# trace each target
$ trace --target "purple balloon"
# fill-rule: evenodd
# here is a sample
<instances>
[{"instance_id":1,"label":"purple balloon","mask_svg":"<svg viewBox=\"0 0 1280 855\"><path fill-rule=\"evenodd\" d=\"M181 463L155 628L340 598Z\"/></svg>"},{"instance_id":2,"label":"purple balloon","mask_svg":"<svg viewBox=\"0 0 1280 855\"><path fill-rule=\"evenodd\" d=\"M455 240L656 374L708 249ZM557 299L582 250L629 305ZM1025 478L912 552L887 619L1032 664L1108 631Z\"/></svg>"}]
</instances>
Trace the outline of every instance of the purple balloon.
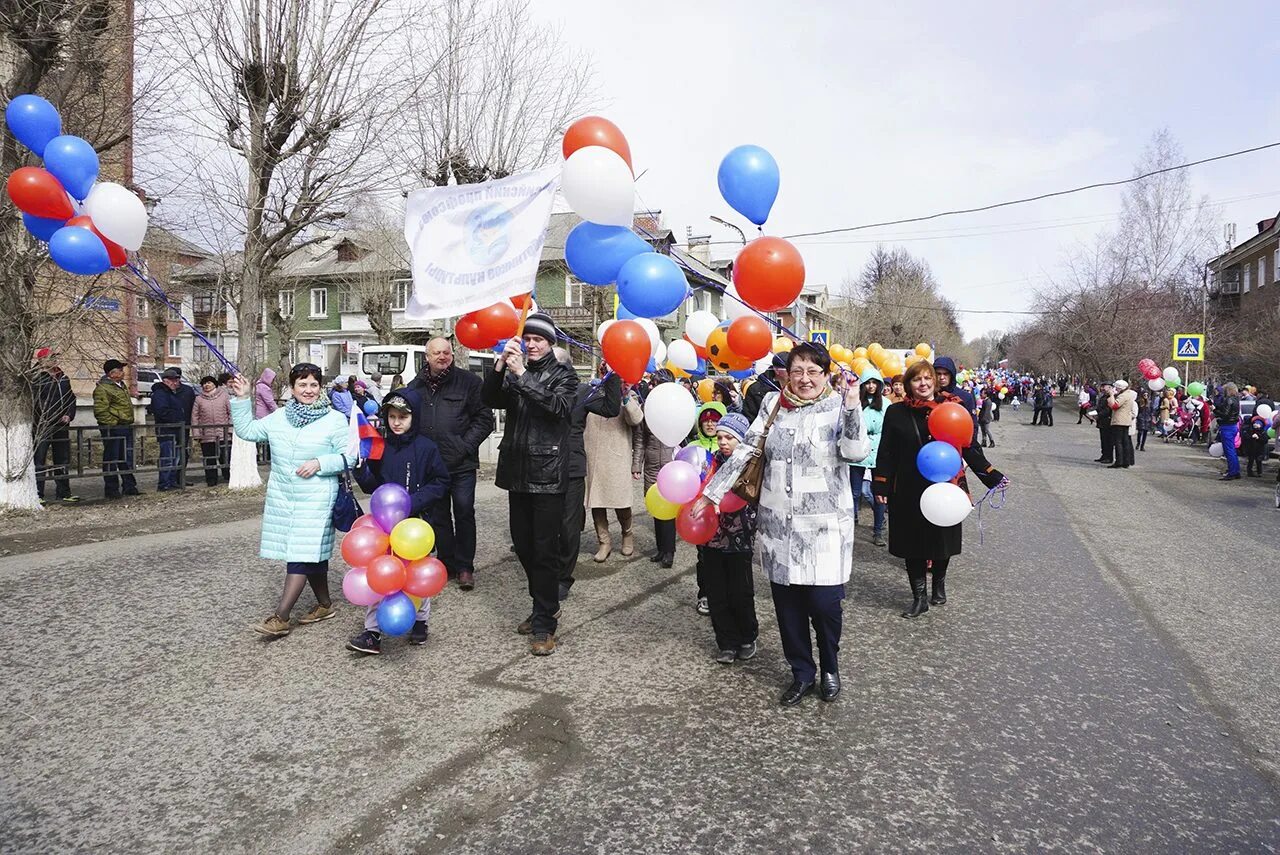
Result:
<instances>
[{"instance_id":1,"label":"purple balloon","mask_svg":"<svg viewBox=\"0 0 1280 855\"><path fill-rule=\"evenodd\" d=\"M384 532L389 534L396 524L410 516L412 502L410 495L406 489L398 484L387 483L380 486L371 495L369 512Z\"/></svg>"},{"instance_id":2,"label":"purple balloon","mask_svg":"<svg viewBox=\"0 0 1280 855\"><path fill-rule=\"evenodd\" d=\"M368 586L365 568L351 568L343 578L343 592L347 600L354 605L363 606L375 605L382 599L382 595L375 592Z\"/></svg>"},{"instance_id":3,"label":"purple balloon","mask_svg":"<svg viewBox=\"0 0 1280 855\"><path fill-rule=\"evenodd\" d=\"M679 450L673 459L690 464L701 476L705 473L711 462L711 453L701 445L692 444Z\"/></svg>"},{"instance_id":4,"label":"purple balloon","mask_svg":"<svg viewBox=\"0 0 1280 855\"><path fill-rule=\"evenodd\" d=\"M663 466L658 475L657 482L658 492L669 502L682 505L695 499L701 486L701 479L695 467L689 463L681 460L675 460Z\"/></svg>"}]
</instances>

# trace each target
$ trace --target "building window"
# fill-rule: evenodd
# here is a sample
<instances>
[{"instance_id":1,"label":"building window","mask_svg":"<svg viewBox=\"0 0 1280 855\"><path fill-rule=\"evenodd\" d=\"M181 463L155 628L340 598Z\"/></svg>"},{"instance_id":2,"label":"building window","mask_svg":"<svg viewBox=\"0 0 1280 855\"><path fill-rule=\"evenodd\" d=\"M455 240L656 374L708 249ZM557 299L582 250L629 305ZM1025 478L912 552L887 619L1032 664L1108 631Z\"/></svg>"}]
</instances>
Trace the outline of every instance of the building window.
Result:
<instances>
[{"instance_id":1,"label":"building window","mask_svg":"<svg viewBox=\"0 0 1280 855\"><path fill-rule=\"evenodd\" d=\"M146 336L138 336L136 340L136 351L138 355L149 355L149 338Z\"/></svg>"},{"instance_id":2,"label":"building window","mask_svg":"<svg viewBox=\"0 0 1280 855\"><path fill-rule=\"evenodd\" d=\"M167 355L170 357L176 358L181 356L180 344L181 340L179 338L171 337L167 339Z\"/></svg>"},{"instance_id":3,"label":"building window","mask_svg":"<svg viewBox=\"0 0 1280 855\"><path fill-rule=\"evenodd\" d=\"M136 314L139 319L145 319L149 318L149 301L144 296L136 296Z\"/></svg>"},{"instance_id":4,"label":"building window","mask_svg":"<svg viewBox=\"0 0 1280 855\"><path fill-rule=\"evenodd\" d=\"M1258 278L1257 276L1258 287L1264 286L1267 281L1266 272L1266 257L1264 255L1259 257L1258 262Z\"/></svg>"},{"instance_id":5,"label":"building window","mask_svg":"<svg viewBox=\"0 0 1280 855\"><path fill-rule=\"evenodd\" d=\"M565 286L565 306L572 307L579 307L583 305L584 301L584 283L572 277L567 276Z\"/></svg>"},{"instance_id":6,"label":"building window","mask_svg":"<svg viewBox=\"0 0 1280 855\"><path fill-rule=\"evenodd\" d=\"M338 288L338 307L340 312L345 313L352 313L361 311L361 303L359 295L355 287L348 286L343 286Z\"/></svg>"},{"instance_id":7,"label":"building window","mask_svg":"<svg viewBox=\"0 0 1280 855\"><path fill-rule=\"evenodd\" d=\"M1242 278L1241 291L1243 293L1247 293L1250 291L1252 267L1246 263L1247 264L1241 264L1241 274Z\"/></svg>"},{"instance_id":8,"label":"building window","mask_svg":"<svg viewBox=\"0 0 1280 855\"><path fill-rule=\"evenodd\" d=\"M323 288L314 288L310 290L310 317L315 318L328 318L327 297L327 289Z\"/></svg>"},{"instance_id":9,"label":"building window","mask_svg":"<svg viewBox=\"0 0 1280 855\"><path fill-rule=\"evenodd\" d=\"M168 320L176 322L181 320L181 316L176 306L170 305L168 308Z\"/></svg>"},{"instance_id":10,"label":"building window","mask_svg":"<svg viewBox=\"0 0 1280 855\"><path fill-rule=\"evenodd\" d=\"M403 311L406 307L408 300L412 283L408 280L399 280L393 282L391 302L391 309L397 311Z\"/></svg>"},{"instance_id":11,"label":"building window","mask_svg":"<svg viewBox=\"0 0 1280 855\"><path fill-rule=\"evenodd\" d=\"M293 291L281 291L278 296L278 306L281 317L286 319L293 318L295 309L295 296Z\"/></svg>"},{"instance_id":12,"label":"building window","mask_svg":"<svg viewBox=\"0 0 1280 855\"><path fill-rule=\"evenodd\" d=\"M193 312L196 314L211 314L214 309L214 298L212 294L198 295L193 297Z\"/></svg>"}]
</instances>

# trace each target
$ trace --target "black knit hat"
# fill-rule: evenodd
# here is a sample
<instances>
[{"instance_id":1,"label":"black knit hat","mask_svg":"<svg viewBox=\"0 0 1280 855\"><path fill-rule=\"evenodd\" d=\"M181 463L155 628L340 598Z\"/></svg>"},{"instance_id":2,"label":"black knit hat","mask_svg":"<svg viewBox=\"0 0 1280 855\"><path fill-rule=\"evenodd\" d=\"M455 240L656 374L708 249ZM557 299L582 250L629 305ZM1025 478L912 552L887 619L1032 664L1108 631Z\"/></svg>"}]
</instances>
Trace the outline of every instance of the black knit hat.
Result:
<instances>
[{"instance_id":1,"label":"black knit hat","mask_svg":"<svg viewBox=\"0 0 1280 855\"><path fill-rule=\"evenodd\" d=\"M523 334L531 334L540 336L548 341L548 343L554 344L557 338L556 328L554 323L548 314L539 311L530 313L527 317L524 325Z\"/></svg>"}]
</instances>

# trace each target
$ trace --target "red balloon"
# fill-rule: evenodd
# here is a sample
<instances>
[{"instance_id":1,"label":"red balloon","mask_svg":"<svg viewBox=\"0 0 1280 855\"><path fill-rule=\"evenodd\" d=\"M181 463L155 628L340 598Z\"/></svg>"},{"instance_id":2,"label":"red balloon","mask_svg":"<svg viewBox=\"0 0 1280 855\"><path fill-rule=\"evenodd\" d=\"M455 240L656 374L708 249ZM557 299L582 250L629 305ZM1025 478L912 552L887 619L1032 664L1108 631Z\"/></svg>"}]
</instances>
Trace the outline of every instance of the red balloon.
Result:
<instances>
[{"instance_id":1,"label":"red balloon","mask_svg":"<svg viewBox=\"0 0 1280 855\"><path fill-rule=\"evenodd\" d=\"M406 579L403 586L404 592L420 597L427 598L435 596L443 590L447 582L447 570L444 564L438 559L434 557L426 557L409 563L406 569Z\"/></svg>"},{"instance_id":2,"label":"red balloon","mask_svg":"<svg viewBox=\"0 0 1280 855\"><path fill-rule=\"evenodd\" d=\"M366 569L366 580L371 590L382 595L389 595L401 590L406 582L406 573L404 562L392 555L381 555L370 561Z\"/></svg>"},{"instance_id":3,"label":"red balloon","mask_svg":"<svg viewBox=\"0 0 1280 855\"><path fill-rule=\"evenodd\" d=\"M79 215L68 220L65 225L82 227L88 229L101 239L107 250L110 263L113 268L119 267L127 263L127 254L124 248L104 237L93 224L91 217L84 215Z\"/></svg>"},{"instance_id":4,"label":"red balloon","mask_svg":"<svg viewBox=\"0 0 1280 855\"><path fill-rule=\"evenodd\" d=\"M497 338L490 338L483 333L473 313L469 313L460 317L455 324L455 336L458 342L472 350L486 350L493 347L497 343Z\"/></svg>"},{"instance_id":5,"label":"red balloon","mask_svg":"<svg viewBox=\"0 0 1280 855\"><path fill-rule=\"evenodd\" d=\"M1148 358L1143 358L1138 364L1139 370L1146 380L1153 380L1163 376L1160 367L1152 360Z\"/></svg>"},{"instance_id":6,"label":"red balloon","mask_svg":"<svg viewBox=\"0 0 1280 855\"><path fill-rule=\"evenodd\" d=\"M741 299L756 310L763 312L777 311L790 305L801 293L805 277L804 262L798 250L788 241L775 237L760 237L747 244L738 254L733 266L733 280Z\"/></svg>"},{"instance_id":7,"label":"red balloon","mask_svg":"<svg viewBox=\"0 0 1280 855\"><path fill-rule=\"evenodd\" d=\"M521 310L525 309L526 305L531 303L531 293L524 293L510 298L510 301L517 310Z\"/></svg>"},{"instance_id":8,"label":"red balloon","mask_svg":"<svg viewBox=\"0 0 1280 855\"><path fill-rule=\"evenodd\" d=\"M729 348L737 355L752 362L762 358L772 351L773 338L769 326L763 319L753 315L738 317L729 326L727 336Z\"/></svg>"},{"instance_id":9,"label":"red balloon","mask_svg":"<svg viewBox=\"0 0 1280 855\"><path fill-rule=\"evenodd\" d=\"M364 514L356 519L352 525L350 530L354 530L361 527L371 526L376 529L381 530L381 528L372 514Z\"/></svg>"},{"instance_id":10,"label":"red balloon","mask_svg":"<svg viewBox=\"0 0 1280 855\"><path fill-rule=\"evenodd\" d=\"M648 334L642 326L633 320L618 320L608 326L601 342L605 360L613 371L617 373L624 382L631 384L637 383L642 379L651 353L652 345Z\"/></svg>"},{"instance_id":11,"label":"red balloon","mask_svg":"<svg viewBox=\"0 0 1280 855\"><path fill-rule=\"evenodd\" d=\"M724 495L719 505L719 511L722 513L733 513L746 507L747 502L735 493L729 492Z\"/></svg>"},{"instance_id":12,"label":"red balloon","mask_svg":"<svg viewBox=\"0 0 1280 855\"><path fill-rule=\"evenodd\" d=\"M389 547L389 536L378 527L363 525L348 532L343 539L341 545L341 554L348 564L354 567L365 567L377 557L387 554Z\"/></svg>"},{"instance_id":13,"label":"red balloon","mask_svg":"<svg viewBox=\"0 0 1280 855\"><path fill-rule=\"evenodd\" d=\"M574 122L566 131L562 145L563 154L566 159L579 149L589 146L601 146L609 149L620 155L634 173L629 145L625 137L617 126L609 120L596 116L588 116Z\"/></svg>"},{"instance_id":14,"label":"red balloon","mask_svg":"<svg viewBox=\"0 0 1280 855\"><path fill-rule=\"evenodd\" d=\"M933 438L950 444L959 449L967 448L972 442L974 423L970 415L962 405L954 402L947 402L936 407L928 417L928 429Z\"/></svg>"},{"instance_id":15,"label":"red balloon","mask_svg":"<svg viewBox=\"0 0 1280 855\"><path fill-rule=\"evenodd\" d=\"M15 206L20 210L33 216L62 220L72 217L75 212L64 189L59 181L45 169L27 166L16 169L9 177L7 184L8 193Z\"/></svg>"},{"instance_id":16,"label":"red balloon","mask_svg":"<svg viewBox=\"0 0 1280 855\"><path fill-rule=\"evenodd\" d=\"M495 343L500 340L510 338L516 334L519 326L519 318L512 306L504 302L499 302L470 313L476 324L481 335L487 340L491 340Z\"/></svg>"},{"instance_id":17,"label":"red balloon","mask_svg":"<svg viewBox=\"0 0 1280 855\"><path fill-rule=\"evenodd\" d=\"M676 518L676 529L681 538L694 545L704 545L714 537L719 525L719 518L713 506L695 501L682 506Z\"/></svg>"}]
</instances>

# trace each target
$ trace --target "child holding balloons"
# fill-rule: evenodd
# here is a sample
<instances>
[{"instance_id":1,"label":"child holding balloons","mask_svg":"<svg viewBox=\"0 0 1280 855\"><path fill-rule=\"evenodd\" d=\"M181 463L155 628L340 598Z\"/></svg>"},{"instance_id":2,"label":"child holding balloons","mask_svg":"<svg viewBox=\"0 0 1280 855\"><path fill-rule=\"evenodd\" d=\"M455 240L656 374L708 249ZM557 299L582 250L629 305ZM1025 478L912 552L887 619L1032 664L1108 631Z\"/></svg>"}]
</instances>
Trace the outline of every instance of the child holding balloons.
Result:
<instances>
[{"instance_id":1,"label":"child holding balloons","mask_svg":"<svg viewBox=\"0 0 1280 855\"><path fill-rule=\"evenodd\" d=\"M422 404L417 392L406 387L387 394L379 413L386 430L385 448L380 460L364 460L354 472L356 480L365 491L375 495L370 505L372 522L389 534L401 520L428 517L434 505L447 495L450 483L449 474L437 445L430 438L418 433ZM348 649L367 654L380 654L383 628L379 625L378 604L367 604L363 631L348 641ZM409 643L415 645L425 644L429 633L430 597L424 597L417 608L409 637ZM399 558L384 555L385 545L369 558L369 568L373 571L373 562L388 557L398 562ZM404 491L379 491L385 485L399 485ZM397 627L387 627L387 631L398 634ZM412 594L412 589L406 582L405 589ZM344 558L348 551L344 545Z\"/></svg>"}]
</instances>

